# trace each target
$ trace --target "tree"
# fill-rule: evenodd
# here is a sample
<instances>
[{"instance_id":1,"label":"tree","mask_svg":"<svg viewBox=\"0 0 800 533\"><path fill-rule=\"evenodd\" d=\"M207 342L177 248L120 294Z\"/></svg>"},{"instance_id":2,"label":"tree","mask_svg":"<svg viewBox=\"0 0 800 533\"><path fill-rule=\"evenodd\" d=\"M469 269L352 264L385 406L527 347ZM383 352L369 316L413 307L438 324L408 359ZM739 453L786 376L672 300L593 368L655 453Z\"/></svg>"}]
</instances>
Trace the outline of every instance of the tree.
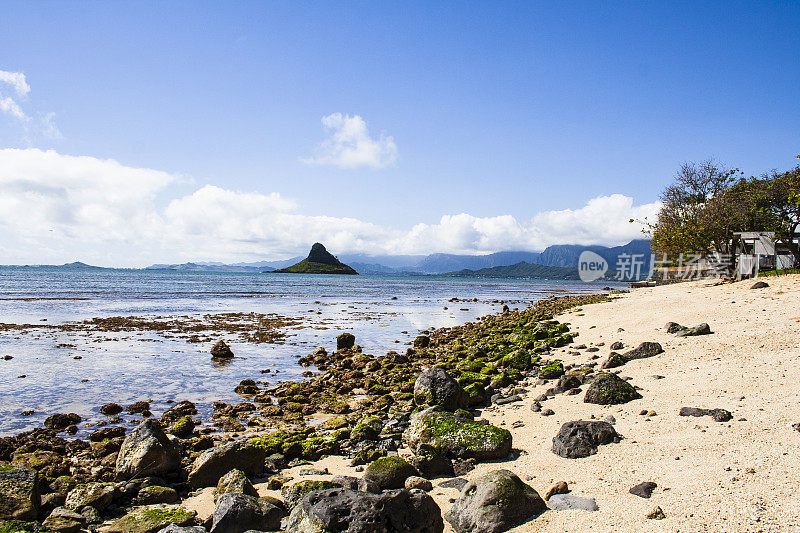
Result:
<instances>
[{"instance_id":1,"label":"tree","mask_svg":"<svg viewBox=\"0 0 800 533\"><path fill-rule=\"evenodd\" d=\"M684 163L677 172L674 183L665 189L661 196L662 205L655 223L649 225L648 229L652 236L653 249L672 257L686 253L693 253L706 257L711 252L728 253L728 243L736 221L732 217L732 205L720 200L735 182L735 176L741 173L736 169L728 169L711 159L700 163Z\"/></svg>"},{"instance_id":2,"label":"tree","mask_svg":"<svg viewBox=\"0 0 800 533\"><path fill-rule=\"evenodd\" d=\"M752 177L746 180L740 180L722 195L721 202L736 208L731 214L739 231L770 231L775 233L776 239L786 244L794 256L796 263L800 261L800 248L793 241L800 225L800 165L791 170L783 172L773 171L758 178Z\"/></svg>"}]
</instances>

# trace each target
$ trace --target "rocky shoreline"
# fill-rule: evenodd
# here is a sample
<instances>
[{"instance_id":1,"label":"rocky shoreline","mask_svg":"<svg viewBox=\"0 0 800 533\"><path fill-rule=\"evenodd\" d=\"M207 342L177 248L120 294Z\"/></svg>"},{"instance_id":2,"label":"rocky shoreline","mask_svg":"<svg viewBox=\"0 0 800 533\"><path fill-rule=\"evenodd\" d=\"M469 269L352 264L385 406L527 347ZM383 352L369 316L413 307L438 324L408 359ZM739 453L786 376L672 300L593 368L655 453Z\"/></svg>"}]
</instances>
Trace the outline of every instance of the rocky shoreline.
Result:
<instances>
[{"instance_id":1,"label":"rocky shoreline","mask_svg":"<svg viewBox=\"0 0 800 533\"><path fill-rule=\"evenodd\" d=\"M158 531L162 527L123 525L136 522L194 523L214 529L214 523L199 523L176 505L194 490L215 485L231 472L240 472L244 485L251 483L247 476L279 486L283 468L331 455L347 456L354 466L366 465L365 476L351 487L379 495L388 490L404 490L405 478L463 474L479 462L508 456L512 446L509 432L474 419L472 408L513 397L513 384L552 365L546 359L549 349L573 342L567 326L552 319L553 315L568 308L606 300L606 295L550 298L525 311L509 311L458 327L440 329L418 337L404 355L392 351L380 358L363 353L351 334L339 335L336 351L328 355L323 348L299 361L323 372L299 383L285 382L263 390L254 380L244 380L236 389L247 401L232 405L216 402L210 428L191 418L198 413L191 402L179 402L155 420L145 401L126 410L146 417L132 432L113 424L123 407L112 404L101 407L110 424L91 433L87 441L62 438L61 432L73 433L81 418L71 413L49 416L43 428L0 440L0 491L12 501L0 510L1 518L22 521L4 526L20 530L75 531L110 527L109 531ZM413 463L397 459L396 450L410 445L416 453ZM161 519L137 517L153 506L173 506L152 510ZM424 506L433 503L412 494ZM362 498L357 490L347 498ZM348 486L336 483L331 490ZM281 504L281 513L292 511Z\"/></svg>"},{"instance_id":2,"label":"rocky shoreline","mask_svg":"<svg viewBox=\"0 0 800 533\"><path fill-rule=\"evenodd\" d=\"M78 422L69 414L48 418L48 427L0 441L1 517L24 521L8 523L0 531L276 531L505 531L519 526L580 531L597 521L584 515L597 514L610 531L623 522L627 529L652 529L679 513L687 524L710 523L709 517L696 518L682 482L662 471L667 458L694 469L692 451L672 452L673 444L641 445L659 438L649 428L716 441L735 431L743 444L751 440L748 423L718 391L707 399L701 389L682 397L681 387L698 386L717 391L715 378L697 381L685 367L689 354L714 348L741 325L717 309L731 293L748 306L771 309L791 297L788 289L758 294L740 285L699 287L688 285L639 290L634 294L550 298L522 311L508 310L461 326L424 332L404 355L392 351L378 358L362 352L351 335L341 335L332 354L320 349L300 361L321 371L303 382L264 386L255 380L244 380L236 389L245 400L235 405L217 403L211 420L199 421L192 403L181 401L155 419L145 405L131 406L146 418L132 432L113 424L96 430L87 441L64 439L60 433ZM703 290L710 294L695 306L685 295ZM122 408L103 406L110 422ZM614 504L624 491L630 499L623 509ZM711 376L721 359L708 356ZM665 321L656 301L673 313ZM714 316L713 328L700 319ZM680 327L672 319L699 326ZM646 505L635 517L626 513ZM711 480L719 474L703 470ZM622 459L633 453L635 462Z\"/></svg>"}]
</instances>

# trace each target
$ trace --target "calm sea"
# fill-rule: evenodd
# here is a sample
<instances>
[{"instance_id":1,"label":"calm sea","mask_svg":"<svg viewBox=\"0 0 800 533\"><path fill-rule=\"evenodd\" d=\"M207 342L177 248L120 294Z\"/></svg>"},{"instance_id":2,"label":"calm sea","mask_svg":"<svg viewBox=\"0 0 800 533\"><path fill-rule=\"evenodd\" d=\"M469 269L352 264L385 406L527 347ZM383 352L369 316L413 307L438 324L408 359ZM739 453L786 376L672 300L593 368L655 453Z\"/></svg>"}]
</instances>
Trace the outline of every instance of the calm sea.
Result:
<instances>
[{"instance_id":1,"label":"calm sea","mask_svg":"<svg viewBox=\"0 0 800 533\"><path fill-rule=\"evenodd\" d=\"M265 313L297 318L301 325L284 330L287 336L283 344L256 344L244 342L236 335L212 333L213 338L226 338L237 356L226 366L211 364L208 343L189 343L185 338L148 331L111 333L30 328L23 331L0 331L0 436L38 427L47 415L58 412L76 412L89 421L100 420L99 407L111 401L125 406L140 400L150 400L156 416L169 406L168 402L188 399L197 403L202 415L208 415L212 401L239 402L232 389L243 379L276 381L303 379L296 359L320 346L335 349L335 336L344 331L353 332L365 352L381 355L390 350L402 351L421 330L460 324L501 310L501 301L520 308L549 295L596 292L606 285L576 282L508 279L471 279L428 276L326 276L241 273L211 273L145 270L70 269L41 267L0 267L0 322L44 326L112 316L167 317L200 317L222 313ZM34 411L34 415L22 416L22 411Z\"/></svg>"}]
</instances>

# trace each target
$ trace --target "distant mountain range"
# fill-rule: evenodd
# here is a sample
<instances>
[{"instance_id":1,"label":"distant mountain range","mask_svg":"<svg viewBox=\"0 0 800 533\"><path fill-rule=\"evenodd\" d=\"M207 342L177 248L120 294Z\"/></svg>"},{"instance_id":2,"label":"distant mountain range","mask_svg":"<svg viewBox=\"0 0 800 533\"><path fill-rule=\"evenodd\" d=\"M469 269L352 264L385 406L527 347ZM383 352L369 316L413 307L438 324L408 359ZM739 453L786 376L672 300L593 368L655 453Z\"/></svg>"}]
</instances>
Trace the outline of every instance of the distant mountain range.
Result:
<instances>
[{"instance_id":1,"label":"distant mountain range","mask_svg":"<svg viewBox=\"0 0 800 533\"><path fill-rule=\"evenodd\" d=\"M533 278L548 279L571 280L579 280L578 268L570 267L548 266L524 262L520 262L512 265L491 267L476 270L464 269L460 271L447 273L443 275L450 277L468 277L491 278Z\"/></svg>"},{"instance_id":2,"label":"distant mountain range","mask_svg":"<svg viewBox=\"0 0 800 533\"><path fill-rule=\"evenodd\" d=\"M522 263L552 267L576 268L580 254L586 250L594 251L608 262L610 270L616 270L618 258L624 254L641 254L643 260L642 271L648 273L650 260L650 240L634 240L624 246L608 247L604 246L554 245L547 248L542 252L506 251L483 255L466 255L438 253L427 255L386 255L344 254L336 257L341 261L349 265L362 274L437 274L454 273L465 276L464 270L479 271L496 267L514 266ZM160 269L202 271L261 272L280 269L293 265L305 259L301 256L284 260L229 264L201 262L172 265L160 264L147 267L149 269ZM551 275L556 279L563 279L557 271L552 271ZM482 275L489 275L485 271Z\"/></svg>"},{"instance_id":3,"label":"distant mountain range","mask_svg":"<svg viewBox=\"0 0 800 533\"><path fill-rule=\"evenodd\" d=\"M626 245L611 247L602 246L556 245L548 247L543 252L506 251L483 255L466 255L438 253L429 255L385 255L345 254L338 256L338 260L349 265L361 274L444 274L456 276L505 277L539 277L553 279L577 279L576 269L580 254L587 250L595 252L606 260L610 271L617 270L618 259L625 255L639 255L641 259L641 272L646 275L649 271L651 255L650 240L632 240ZM217 262L191 262L179 264L155 264L145 268L150 269L207 272L264 272L286 268L306 259L301 256L283 260L265 260L254 262L223 263ZM79 262L62 265L37 265L53 268L99 268ZM542 270L541 266L565 268L571 273L559 270ZM487 271L499 267L510 267L492 271Z\"/></svg>"}]
</instances>

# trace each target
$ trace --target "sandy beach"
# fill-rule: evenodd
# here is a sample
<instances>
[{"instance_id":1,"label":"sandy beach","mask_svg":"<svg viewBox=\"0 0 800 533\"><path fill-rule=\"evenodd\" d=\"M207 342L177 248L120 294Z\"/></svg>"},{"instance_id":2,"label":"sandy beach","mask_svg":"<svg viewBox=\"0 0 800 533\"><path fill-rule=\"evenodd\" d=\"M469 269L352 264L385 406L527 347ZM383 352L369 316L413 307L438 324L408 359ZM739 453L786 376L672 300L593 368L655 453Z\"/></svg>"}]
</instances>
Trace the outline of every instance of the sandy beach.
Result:
<instances>
[{"instance_id":1,"label":"sandy beach","mask_svg":"<svg viewBox=\"0 0 800 533\"><path fill-rule=\"evenodd\" d=\"M567 481L574 495L596 499L599 511L549 511L512 531L793 531L800 528L800 475L795 467L800 449L800 433L790 426L800 420L800 391L796 383L796 367L800 358L800 275L766 279L770 287L752 290L753 281L719 284L708 280L633 290L607 303L584 306L557 317L580 334L573 345L554 351L553 356L575 365L606 359L612 342L621 341L628 350L647 340L661 343L665 352L652 358L631 361L615 371L639 388L642 398L623 405L607 407L584 403L582 395L558 395L541 404L556 413L550 417L531 410L531 403L551 385L536 386L533 378L526 379L524 401L483 409L481 417L512 432L514 448L522 452L517 460L482 463L464 477L472 479L494 469L511 469L543 496L555 482ZM562 424L574 420L605 419L609 414L616 419L615 428L624 438L621 442L600 446L597 454L581 459L565 459L551 452L552 439ZM712 335L679 338L664 331L668 320L688 326L709 322ZM722 408L733 413L733 420L722 424L709 417L685 417L678 414L681 407ZM183 503L203 517L213 512L213 489L208 488ZM344 457L330 457L313 464L334 474L360 476ZM459 491L436 486L443 480L434 480L432 495L445 514ZM628 493L631 487L644 481L658 484L649 500ZM658 505L667 517L662 520L646 519L646 515ZM331 479L327 476L299 477L300 468L283 472L294 479ZM263 485L256 485L262 495L280 496ZM583 344L600 351L574 350ZM657 413L651 416L639 415L644 410ZM453 530L445 521L445 531Z\"/></svg>"}]
</instances>

